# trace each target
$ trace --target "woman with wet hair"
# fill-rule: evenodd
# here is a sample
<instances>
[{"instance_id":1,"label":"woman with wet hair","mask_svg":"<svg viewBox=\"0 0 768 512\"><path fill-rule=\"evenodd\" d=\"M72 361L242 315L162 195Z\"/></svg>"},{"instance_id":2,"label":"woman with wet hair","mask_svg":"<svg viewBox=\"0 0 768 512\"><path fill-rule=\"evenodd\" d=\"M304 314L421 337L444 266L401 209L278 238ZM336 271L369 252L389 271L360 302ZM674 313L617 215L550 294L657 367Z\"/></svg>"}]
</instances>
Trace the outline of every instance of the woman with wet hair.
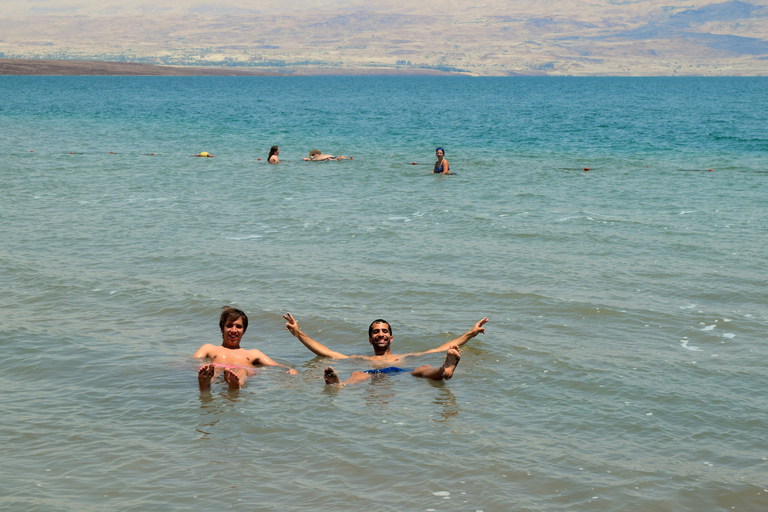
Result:
<instances>
[{"instance_id":1,"label":"woman with wet hair","mask_svg":"<svg viewBox=\"0 0 768 512\"><path fill-rule=\"evenodd\" d=\"M278 154L279 156L279 147L277 146L272 146L269 152L268 161L268 163L273 164L279 163Z\"/></svg>"},{"instance_id":2,"label":"woman with wet hair","mask_svg":"<svg viewBox=\"0 0 768 512\"><path fill-rule=\"evenodd\" d=\"M437 160L434 167L433 173L444 174L451 174L449 165L448 161L444 158L445 150L441 147L437 147L436 152Z\"/></svg>"}]
</instances>

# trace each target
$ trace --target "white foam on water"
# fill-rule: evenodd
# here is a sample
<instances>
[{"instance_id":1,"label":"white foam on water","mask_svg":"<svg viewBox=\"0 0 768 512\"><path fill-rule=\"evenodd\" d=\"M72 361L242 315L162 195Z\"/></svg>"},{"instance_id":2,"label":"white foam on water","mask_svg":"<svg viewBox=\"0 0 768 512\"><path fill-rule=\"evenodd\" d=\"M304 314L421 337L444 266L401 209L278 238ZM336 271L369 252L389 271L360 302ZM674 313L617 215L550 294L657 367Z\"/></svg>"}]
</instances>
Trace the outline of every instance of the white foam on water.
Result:
<instances>
[{"instance_id":1,"label":"white foam on water","mask_svg":"<svg viewBox=\"0 0 768 512\"><path fill-rule=\"evenodd\" d=\"M722 337L731 339L735 337L736 335L733 333L724 333L723 332Z\"/></svg>"},{"instance_id":2,"label":"white foam on water","mask_svg":"<svg viewBox=\"0 0 768 512\"><path fill-rule=\"evenodd\" d=\"M229 237L226 239L231 240L237 241L244 240L250 240L254 239L263 238L263 236L261 235L248 235L250 236L240 237Z\"/></svg>"},{"instance_id":3,"label":"white foam on water","mask_svg":"<svg viewBox=\"0 0 768 512\"><path fill-rule=\"evenodd\" d=\"M714 325L708 325L701 329L701 331L710 331L712 330L717 326L713 324Z\"/></svg>"},{"instance_id":4,"label":"white foam on water","mask_svg":"<svg viewBox=\"0 0 768 512\"><path fill-rule=\"evenodd\" d=\"M438 491L431 493L435 496L450 496L450 492L448 491Z\"/></svg>"},{"instance_id":5,"label":"white foam on water","mask_svg":"<svg viewBox=\"0 0 768 512\"><path fill-rule=\"evenodd\" d=\"M694 351L698 351L702 350L699 347L695 346L688 346L689 340L685 339L679 341L681 341L681 346L687 350Z\"/></svg>"}]
</instances>

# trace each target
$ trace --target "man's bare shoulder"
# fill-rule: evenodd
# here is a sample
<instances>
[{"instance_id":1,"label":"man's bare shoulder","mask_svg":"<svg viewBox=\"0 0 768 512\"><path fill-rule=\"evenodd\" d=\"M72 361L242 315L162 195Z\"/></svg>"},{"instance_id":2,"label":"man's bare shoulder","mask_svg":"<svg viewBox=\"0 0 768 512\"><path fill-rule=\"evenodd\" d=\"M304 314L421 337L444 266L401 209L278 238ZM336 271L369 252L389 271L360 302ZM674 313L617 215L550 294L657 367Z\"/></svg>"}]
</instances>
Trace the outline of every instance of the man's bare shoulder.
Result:
<instances>
[{"instance_id":1,"label":"man's bare shoulder","mask_svg":"<svg viewBox=\"0 0 768 512\"><path fill-rule=\"evenodd\" d=\"M223 348L212 344L205 344L199 348L194 357L207 357L218 348Z\"/></svg>"},{"instance_id":2,"label":"man's bare shoulder","mask_svg":"<svg viewBox=\"0 0 768 512\"><path fill-rule=\"evenodd\" d=\"M242 349L242 348L238 350L242 350L249 358L259 358L267 356L261 351L257 349Z\"/></svg>"}]
</instances>

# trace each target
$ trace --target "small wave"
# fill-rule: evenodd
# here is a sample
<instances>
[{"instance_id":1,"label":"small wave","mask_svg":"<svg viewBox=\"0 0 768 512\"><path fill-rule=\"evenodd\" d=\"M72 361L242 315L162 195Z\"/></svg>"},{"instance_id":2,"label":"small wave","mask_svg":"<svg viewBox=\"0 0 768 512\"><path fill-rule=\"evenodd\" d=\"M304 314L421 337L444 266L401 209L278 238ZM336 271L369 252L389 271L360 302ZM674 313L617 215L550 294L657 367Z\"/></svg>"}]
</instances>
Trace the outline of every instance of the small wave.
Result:
<instances>
[{"instance_id":1,"label":"small wave","mask_svg":"<svg viewBox=\"0 0 768 512\"><path fill-rule=\"evenodd\" d=\"M249 240L261 238L264 237L261 235L248 235L250 236L240 237L230 237L226 238L229 240L233 240L237 241L242 240Z\"/></svg>"}]
</instances>

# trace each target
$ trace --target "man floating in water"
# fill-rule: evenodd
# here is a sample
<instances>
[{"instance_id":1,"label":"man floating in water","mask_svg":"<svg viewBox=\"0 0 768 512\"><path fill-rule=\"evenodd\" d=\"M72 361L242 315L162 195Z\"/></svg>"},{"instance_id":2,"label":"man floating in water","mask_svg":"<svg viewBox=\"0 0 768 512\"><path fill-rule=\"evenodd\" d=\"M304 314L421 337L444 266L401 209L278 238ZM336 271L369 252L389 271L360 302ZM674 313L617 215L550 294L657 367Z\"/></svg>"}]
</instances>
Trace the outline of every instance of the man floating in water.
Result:
<instances>
[{"instance_id":1,"label":"man floating in water","mask_svg":"<svg viewBox=\"0 0 768 512\"><path fill-rule=\"evenodd\" d=\"M212 381L222 373L225 381L231 389L239 389L244 385L247 378L255 374L254 367L256 365L288 367L275 362L260 351L255 349L247 350L240 347L240 341L248 326L248 318L242 310L224 306L219 323L223 341L221 347L206 343L195 353L194 358L208 358L211 362L200 367L198 374L199 385L201 391L210 390ZM288 374L297 374L297 370L288 368Z\"/></svg>"},{"instance_id":2,"label":"man floating in water","mask_svg":"<svg viewBox=\"0 0 768 512\"><path fill-rule=\"evenodd\" d=\"M319 150L314 149L309 152L309 158L303 158L304 161L321 161L336 160L338 161L346 159L352 160L355 158L351 156L348 158L342 155L340 156L334 156L329 154L325 154Z\"/></svg>"},{"instance_id":3,"label":"man floating in water","mask_svg":"<svg viewBox=\"0 0 768 512\"><path fill-rule=\"evenodd\" d=\"M411 370L407 370L393 366L387 368L353 372L349 378L342 381L332 367L325 368L325 384L340 386L357 383L371 378L373 374L380 373L410 372L412 376L434 380L447 380L451 378L460 360L460 352L459 347L478 335L486 332L483 326L489 319L484 317L469 331L458 338L446 343L435 349L423 352L403 354L392 354L390 349L393 338L391 326L388 322L382 319L374 320L369 327L369 342L372 346L375 356L350 356L331 350L308 336L300 330L297 322L289 312L282 316L287 320L286 329L290 332L303 344L316 355L338 359L344 359L352 357L390 364L396 364L401 362L407 357L442 352L447 352L445 360L442 366L438 367L423 365Z\"/></svg>"}]
</instances>

